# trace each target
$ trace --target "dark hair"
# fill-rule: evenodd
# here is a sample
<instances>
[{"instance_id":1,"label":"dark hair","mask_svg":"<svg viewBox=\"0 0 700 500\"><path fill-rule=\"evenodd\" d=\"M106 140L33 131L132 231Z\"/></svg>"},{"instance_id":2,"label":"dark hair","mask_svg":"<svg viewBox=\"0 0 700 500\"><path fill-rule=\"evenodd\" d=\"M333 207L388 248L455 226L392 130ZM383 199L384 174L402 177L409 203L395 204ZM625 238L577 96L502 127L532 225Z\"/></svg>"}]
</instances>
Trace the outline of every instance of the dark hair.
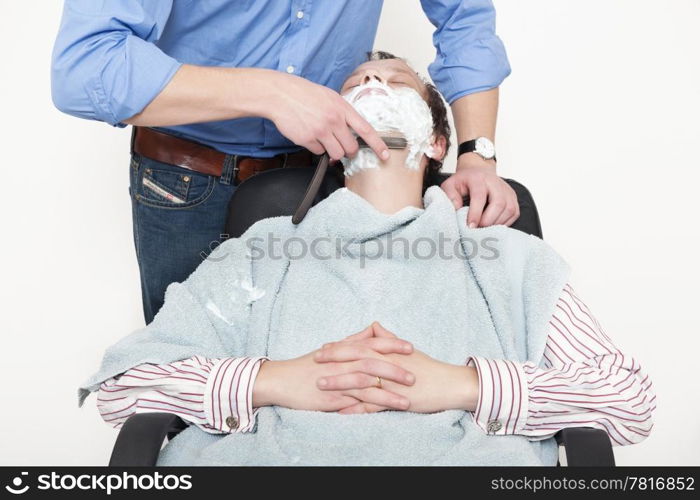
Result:
<instances>
[{"instance_id":1,"label":"dark hair","mask_svg":"<svg viewBox=\"0 0 700 500\"><path fill-rule=\"evenodd\" d=\"M443 136L446 142L445 147L445 155L449 149L450 145L451 130L447 116L447 108L441 95L435 86L424 79L421 75L416 72L419 77L426 87L427 97L427 103L431 111L433 124L433 129L436 136ZM375 51L367 53L367 60L372 61L396 59L408 64L406 60L388 52L382 51ZM426 170L426 178L430 177L434 174L438 173L442 167L442 162L434 159L430 158Z\"/></svg>"}]
</instances>

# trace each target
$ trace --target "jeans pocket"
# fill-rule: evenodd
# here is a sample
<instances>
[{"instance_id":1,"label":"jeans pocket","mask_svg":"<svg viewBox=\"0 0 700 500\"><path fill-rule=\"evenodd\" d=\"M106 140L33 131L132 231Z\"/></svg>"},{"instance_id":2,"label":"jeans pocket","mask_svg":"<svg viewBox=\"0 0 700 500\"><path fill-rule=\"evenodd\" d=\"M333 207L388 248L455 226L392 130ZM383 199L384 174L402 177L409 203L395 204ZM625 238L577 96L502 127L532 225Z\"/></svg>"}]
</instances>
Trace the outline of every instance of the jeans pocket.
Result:
<instances>
[{"instance_id":1,"label":"jeans pocket","mask_svg":"<svg viewBox=\"0 0 700 500\"><path fill-rule=\"evenodd\" d=\"M215 188L215 177L188 170L177 166L159 162L146 158L141 158L139 162L134 180L136 185L131 188L137 201L143 204L156 207L176 209L192 207L201 203L209 197Z\"/></svg>"}]
</instances>

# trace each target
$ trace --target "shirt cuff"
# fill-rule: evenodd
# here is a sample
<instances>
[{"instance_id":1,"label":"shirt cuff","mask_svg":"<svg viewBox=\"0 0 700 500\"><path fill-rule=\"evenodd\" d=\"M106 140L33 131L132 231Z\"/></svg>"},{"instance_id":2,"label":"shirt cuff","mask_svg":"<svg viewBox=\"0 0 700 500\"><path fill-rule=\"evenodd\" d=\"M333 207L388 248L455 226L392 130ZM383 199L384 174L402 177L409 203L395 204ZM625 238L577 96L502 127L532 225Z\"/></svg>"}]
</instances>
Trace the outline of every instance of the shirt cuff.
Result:
<instances>
[{"instance_id":1,"label":"shirt cuff","mask_svg":"<svg viewBox=\"0 0 700 500\"><path fill-rule=\"evenodd\" d=\"M208 425L224 433L249 432L254 428L257 410L252 405L254 383L261 365L269 358L263 357L244 357L242 358L225 358L218 361L213 367L207 381L204 394L204 410Z\"/></svg>"},{"instance_id":2,"label":"shirt cuff","mask_svg":"<svg viewBox=\"0 0 700 500\"><path fill-rule=\"evenodd\" d=\"M521 365L509 360L491 360L479 357L470 357L466 365L476 367L479 379L479 392L477 405L475 410L472 414L476 424L488 434L497 435L519 434L525 426L528 414L528 389L526 377Z\"/></svg>"}]
</instances>

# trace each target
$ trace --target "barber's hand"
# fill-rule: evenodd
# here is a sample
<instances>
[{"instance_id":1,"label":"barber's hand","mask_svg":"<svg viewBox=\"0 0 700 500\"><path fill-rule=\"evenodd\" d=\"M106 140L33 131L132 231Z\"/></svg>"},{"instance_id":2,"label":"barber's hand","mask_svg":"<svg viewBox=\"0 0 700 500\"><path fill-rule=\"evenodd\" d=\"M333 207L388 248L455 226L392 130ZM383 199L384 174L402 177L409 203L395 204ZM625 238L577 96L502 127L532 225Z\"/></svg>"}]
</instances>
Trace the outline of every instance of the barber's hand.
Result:
<instances>
[{"instance_id":1,"label":"barber's hand","mask_svg":"<svg viewBox=\"0 0 700 500\"><path fill-rule=\"evenodd\" d=\"M471 227L484 227L496 224L501 224L509 226L517 220L520 214L517 195L510 185L497 175L495 163L492 159L487 161L475 154L464 154L459 157L457 169L455 173L442 183L441 187L453 202L456 209L463 207L462 196L470 195L470 201L467 224ZM484 209L488 200L488 207Z\"/></svg>"},{"instance_id":2,"label":"barber's hand","mask_svg":"<svg viewBox=\"0 0 700 500\"><path fill-rule=\"evenodd\" d=\"M316 154L327 152L332 160L338 160L343 157L354 157L358 150L358 143L352 131L365 140L379 158L389 159L389 151L377 132L357 113L354 108L335 91L297 76L279 73L276 87L278 91L271 100L268 115L282 134L296 144L304 147Z\"/></svg>"},{"instance_id":3,"label":"barber's hand","mask_svg":"<svg viewBox=\"0 0 700 500\"><path fill-rule=\"evenodd\" d=\"M375 383L369 383L351 389L323 390L316 384L319 379L338 376L373 381L380 377L384 380L394 382L396 386L413 382L414 377L408 371L376 356L361 356L353 360L321 363L315 360L318 350L297 358L283 361L267 361L263 363L257 376L253 392L253 407L273 405L299 410L338 411L362 401L386 408L399 409L406 409L410 403L405 398L384 388L377 388ZM380 352L388 353L399 352L410 352L412 348L411 344L399 339L376 339L371 345ZM369 328L357 335L366 335Z\"/></svg>"},{"instance_id":4,"label":"barber's hand","mask_svg":"<svg viewBox=\"0 0 700 500\"><path fill-rule=\"evenodd\" d=\"M478 396L478 376L473 368L461 365L453 365L436 360L417 350L409 354L392 353L381 355L381 359L398 365L415 375L415 384L397 384L390 380L382 380L382 388L401 395L410 401L409 411L421 413L431 413L451 409L474 410ZM327 362L347 361L359 357L352 342L343 341L331 344L320 351L321 357L320 361ZM323 389L331 391L347 390L356 386L358 381L346 375L325 377L326 383ZM361 401L354 405L339 411L344 414L374 412L390 409L367 401ZM381 337L397 337L377 323L373 327Z\"/></svg>"}]
</instances>

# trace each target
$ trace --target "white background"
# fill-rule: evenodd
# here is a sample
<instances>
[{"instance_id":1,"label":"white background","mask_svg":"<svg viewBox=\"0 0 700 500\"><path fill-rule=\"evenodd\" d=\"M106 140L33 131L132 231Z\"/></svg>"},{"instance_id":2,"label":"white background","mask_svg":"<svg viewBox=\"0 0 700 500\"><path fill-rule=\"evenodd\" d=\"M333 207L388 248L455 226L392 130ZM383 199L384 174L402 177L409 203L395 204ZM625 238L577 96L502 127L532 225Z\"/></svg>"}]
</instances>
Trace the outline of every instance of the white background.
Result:
<instances>
[{"instance_id":1,"label":"white background","mask_svg":"<svg viewBox=\"0 0 700 500\"><path fill-rule=\"evenodd\" d=\"M698 333L698 217L700 82L700 2L696 0L527 0L498 0L498 32L507 46L513 72L502 86L498 139L500 174L527 184L538 202L546 239L574 266L573 283L619 346L637 357L653 379L658 398L654 432L643 444L616 449L618 464L700 464L700 392L697 388ZM142 324L138 271L132 241L130 204L127 191L129 131L65 116L51 106L49 78L50 54L59 21L62 1L3 1L0 32L3 70L0 79L0 131L2 244L0 389L0 464L106 464L116 433L99 419L92 396L82 410L77 408L76 387L97 369L103 349ZM423 73L433 56L432 29L416 1L387 0L375 47L406 56Z\"/></svg>"}]
</instances>

